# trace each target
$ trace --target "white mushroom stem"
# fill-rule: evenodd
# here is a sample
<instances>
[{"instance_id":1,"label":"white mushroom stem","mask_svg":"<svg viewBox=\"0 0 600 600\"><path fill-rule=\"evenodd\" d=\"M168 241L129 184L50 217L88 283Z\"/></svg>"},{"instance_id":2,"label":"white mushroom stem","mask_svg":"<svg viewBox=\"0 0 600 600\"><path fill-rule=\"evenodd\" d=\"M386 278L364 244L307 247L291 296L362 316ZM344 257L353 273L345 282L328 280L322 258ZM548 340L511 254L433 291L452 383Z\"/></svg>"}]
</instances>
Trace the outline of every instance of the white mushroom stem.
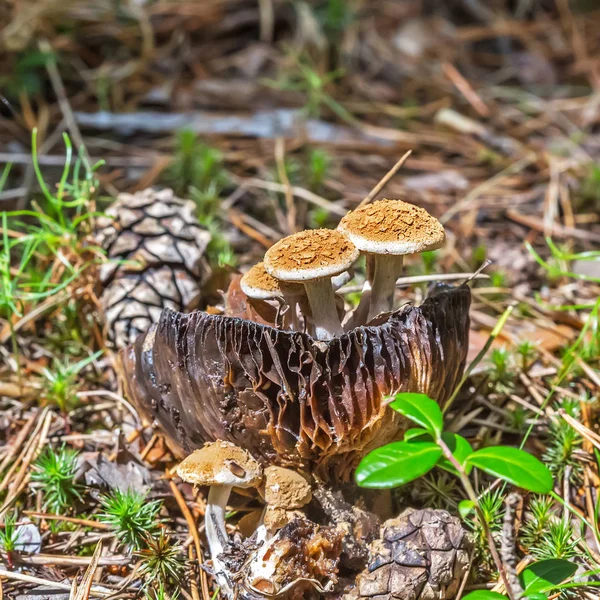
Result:
<instances>
[{"instance_id":1,"label":"white mushroom stem","mask_svg":"<svg viewBox=\"0 0 600 600\"><path fill-rule=\"evenodd\" d=\"M291 330L296 331L300 331L300 323L298 313L298 306L299 296L296 294L285 292L283 292L283 297L284 301L288 306L288 312L286 315L286 320L288 323Z\"/></svg>"},{"instance_id":2,"label":"white mushroom stem","mask_svg":"<svg viewBox=\"0 0 600 600\"><path fill-rule=\"evenodd\" d=\"M335 296L330 277L326 277L303 282L305 287L312 314L312 317L315 329L315 337L319 340L328 340L343 333L340 319L337 312Z\"/></svg>"},{"instance_id":3,"label":"white mushroom stem","mask_svg":"<svg viewBox=\"0 0 600 600\"><path fill-rule=\"evenodd\" d=\"M231 492L232 486L220 485L212 485L209 490L205 514L205 530L212 560L214 573L223 594L228 597L233 597L233 592L228 570L224 563L220 560L219 556L224 552L225 548L229 541L225 525L225 516L226 506Z\"/></svg>"},{"instance_id":4,"label":"white mushroom stem","mask_svg":"<svg viewBox=\"0 0 600 600\"><path fill-rule=\"evenodd\" d=\"M395 288L395 283L402 271L403 263L403 255L382 254L374 256L373 267L371 293L369 311L367 320L369 321L381 313L391 311L393 307Z\"/></svg>"}]
</instances>

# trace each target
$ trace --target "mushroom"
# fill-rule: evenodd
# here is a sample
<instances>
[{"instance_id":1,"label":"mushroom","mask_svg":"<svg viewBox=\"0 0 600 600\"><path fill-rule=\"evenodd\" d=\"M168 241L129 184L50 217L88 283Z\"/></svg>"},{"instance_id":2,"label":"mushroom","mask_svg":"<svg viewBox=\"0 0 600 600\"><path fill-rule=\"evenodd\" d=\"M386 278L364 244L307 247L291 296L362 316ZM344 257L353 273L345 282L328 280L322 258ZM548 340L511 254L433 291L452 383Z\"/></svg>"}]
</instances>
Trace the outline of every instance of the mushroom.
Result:
<instances>
[{"instance_id":1,"label":"mushroom","mask_svg":"<svg viewBox=\"0 0 600 600\"><path fill-rule=\"evenodd\" d=\"M298 516L297 510L303 507L311 501L312 497L311 485L303 475L291 469L277 466L270 466L265 469L264 474L263 484L259 490L265 501L266 507L263 516L262 526L258 528L258 539L268 539L272 533L289 522L294 516Z\"/></svg>"},{"instance_id":2,"label":"mushroom","mask_svg":"<svg viewBox=\"0 0 600 600\"><path fill-rule=\"evenodd\" d=\"M320 340L330 339L342 333L341 321L336 310L336 303L331 278L348 270L359 256L359 252L341 231L318 229L303 231L289 236L274 244L265 254L264 265L267 272L280 281L304 284L315 326L315 337Z\"/></svg>"},{"instance_id":3,"label":"mushroom","mask_svg":"<svg viewBox=\"0 0 600 600\"><path fill-rule=\"evenodd\" d=\"M305 304L305 293L304 288L301 284L297 284L286 282L280 282L269 274L265 269L262 261L250 268L242 278L240 282L240 286L242 290L259 313L261 312L259 303L274 299L278 300L282 299L288 307L288 316L289 324L292 330L296 331L300 329L300 324L298 312L298 307Z\"/></svg>"},{"instance_id":4,"label":"mushroom","mask_svg":"<svg viewBox=\"0 0 600 600\"><path fill-rule=\"evenodd\" d=\"M338 229L346 234L352 243L361 251L366 254L371 286L370 301L367 322L381 313L392 311L396 280L402 272L403 256L436 249L442 246L445 240L444 229L440 222L424 209L400 200L381 200L366 205L348 213L340 222Z\"/></svg>"},{"instance_id":5,"label":"mushroom","mask_svg":"<svg viewBox=\"0 0 600 600\"><path fill-rule=\"evenodd\" d=\"M178 465L176 472L182 480L197 485L210 485L205 514L205 529L212 559L214 572L223 592L230 595L232 582L227 569L220 557L229 541L225 525L225 509L233 487L245 488L258 487L262 480L262 469L247 451L229 442L218 441L208 443L191 454Z\"/></svg>"},{"instance_id":6,"label":"mushroom","mask_svg":"<svg viewBox=\"0 0 600 600\"><path fill-rule=\"evenodd\" d=\"M280 307L283 294L278 281L271 276L265 271L263 262L259 262L250 268L243 276L240 281L240 288L247 297L250 304L262 318L268 318L269 314L274 310L274 306L266 301L271 300L277 300ZM273 322L278 322L279 309Z\"/></svg>"}]
</instances>

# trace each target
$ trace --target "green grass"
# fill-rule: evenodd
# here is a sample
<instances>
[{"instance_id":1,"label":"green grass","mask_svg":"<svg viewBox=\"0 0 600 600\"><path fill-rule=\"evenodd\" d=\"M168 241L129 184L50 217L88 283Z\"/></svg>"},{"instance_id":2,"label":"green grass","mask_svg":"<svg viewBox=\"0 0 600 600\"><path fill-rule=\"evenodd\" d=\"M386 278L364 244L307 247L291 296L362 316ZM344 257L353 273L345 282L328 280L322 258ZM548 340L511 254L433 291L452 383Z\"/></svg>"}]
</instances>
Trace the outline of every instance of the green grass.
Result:
<instances>
[{"instance_id":1,"label":"green grass","mask_svg":"<svg viewBox=\"0 0 600 600\"><path fill-rule=\"evenodd\" d=\"M102 261L104 253L91 242L92 223L95 216L95 198L99 187L95 172L103 163L92 166L88 164L82 151L75 156L71 142L67 135L63 136L65 147L65 164L58 184L51 190L45 181L40 169L37 156L37 133L35 128L32 133L32 153L33 165L42 197L32 201L33 210L20 210L0 213L2 229L2 248L0 252L0 317L7 321L10 328L13 353L17 356L19 350L13 321L23 317L44 302L49 302L61 292L67 294L70 286L79 280L86 270ZM0 189L7 180L10 167L6 166L3 172L0 183Z\"/></svg>"}]
</instances>

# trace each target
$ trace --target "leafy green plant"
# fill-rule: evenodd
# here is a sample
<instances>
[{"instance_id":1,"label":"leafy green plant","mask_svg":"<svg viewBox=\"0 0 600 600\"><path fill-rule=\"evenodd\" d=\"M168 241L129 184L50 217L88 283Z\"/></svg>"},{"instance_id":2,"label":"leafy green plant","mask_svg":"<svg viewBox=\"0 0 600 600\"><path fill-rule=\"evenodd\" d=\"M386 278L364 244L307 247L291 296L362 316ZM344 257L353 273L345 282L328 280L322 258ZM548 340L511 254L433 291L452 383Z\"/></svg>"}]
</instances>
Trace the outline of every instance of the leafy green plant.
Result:
<instances>
[{"instance_id":1,"label":"leafy green plant","mask_svg":"<svg viewBox=\"0 0 600 600\"><path fill-rule=\"evenodd\" d=\"M491 490L487 489L478 497L483 521L470 509L470 505L467 503L461 507L463 512L465 525L473 532L474 552L473 574L476 580L488 580L494 576L494 560L490 551L488 531L496 542L502 526L502 521L504 514L504 491L500 489Z\"/></svg>"},{"instance_id":2,"label":"leafy green plant","mask_svg":"<svg viewBox=\"0 0 600 600\"><path fill-rule=\"evenodd\" d=\"M490 375L491 382L499 389L504 390L510 387L514 378L515 374L513 369L511 352L507 348L503 347L501 348L494 348L490 354L489 361L492 368Z\"/></svg>"},{"instance_id":3,"label":"leafy green plant","mask_svg":"<svg viewBox=\"0 0 600 600\"><path fill-rule=\"evenodd\" d=\"M529 514L526 519L521 532L521 540L525 547L529 549L534 546L539 545L546 530L550 522L554 516L553 509L553 502L552 498L545 496L535 496L531 498L529 505Z\"/></svg>"},{"instance_id":4,"label":"leafy green plant","mask_svg":"<svg viewBox=\"0 0 600 600\"><path fill-rule=\"evenodd\" d=\"M72 507L76 501L81 500L83 488L74 481L77 469L78 452L64 445L56 450L48 446L43 453L37 458L33 465L32 480L41 484L41 488L44 500L44 507L52 513L59 514Z\"/></svg>"},{"instance_id":5,"label":"leafy green plant","mask_svg":"<svg viewBox=\"0 0 600 600\"><path fill-rule=\"evenodd\" d=\"M356 481L360 486L372 488L390 488L405 484L422 476L438 466L458 476L467 496L458 507L463 517L474 511L483 530L498 571L503 575L503 568L488 524L479 499L469 478L472 469L476 468L508 483L537 493L546 494L553 490L552 475L545 465L532 455L520 449L504 446L483 448L473 451L468 441L457 434L443 431L443 414L437 403L426 395L413 393L399 393L389 406L421 427L407 430L402 441L390 443L373 451L363 458L356 471Z\"/></svg>"},{"instance_id":6,"label":"leafy green plant","mask_svg":"<svg viewBox=\"0 0 600 600\"><path fill-rule=\"evenodd\" d=\"M78 404L77 392L81 384L79 375L84 368L92 363L101 355L103 351L99 351L75 363L66 364L57 359L54 360L52 367L43 369L42 374L45 380L43 397L48 403L56 405L62 413L66 413L74 408Z\"/></svg>"},{"instance_id":7,"label":"leafy green plant","mask_svg":"<svg viewBox=\"0 0 600 600\"><path fill-rule=\"evenodd\" d=\"M523 372L527 372L538 355L538 351L535 344L531 341L527 340L524 340L517 344L516 352L519 357L520 361L520 366Z\"/></svg>"},{"instance_id":8,"label":"leafy green plant","mask_svg":"<svg viewBox=\"0 0 600 600\"><path fill-rule=\"evenodd\" d=\"M140 573L144 580L144 587L157 587L177 584L181 582L187 561L181 545L172 542L165 530L161 529L158 537L147 536L145 540L146 547L137 552L141 564Z\"/></svg>"},{"instance_id":9,"label":"leafy green plant","mask_svg":"<svg viewBox=\"0 0 600 600\"><path fill-rule=\"evenodd\" d=\"M265 85L276 89L302 92L305 96L306 100L303 110L308 117L320 118L323 109L327 108L341 119L350 123L354 123L355 119L347 109L333 98L329 91L330 86L343 75L343 70L339 69L325 73L321 73L307 56L292 56L292 65L276 80L264 80Z\"/></svg>"},{"instance_id":10,"label":"leafy green plant","mask_svg":"<svg viewBox=\"0 0 600 600\"><path fill-rule=\"evenodd\" d=\"M193 131L183 130L178 133L174 158L165 173L164 180L180 194L190 194L197 204L199 215L205 218L216 214L219 204L220 195L229 184L229 177L224 167L224 158L222 153L217 149L203 143Z\"/></svg>"},{"instance_id":11,"label":"leafy green plant","mask_svg":"<svg viewBox=\"0 0 600 600\"><path fill-rule=\"evenodd\" d=\"M308 187L313 191L317 191L322 188L331 171L333 159L327 151L316 147L308 152L306 164L306 178Z\"/></svg>"},{"instance_id":12,"label":"leafy green plant","mask_svg":"<svg viewBox=\"0 0 600 600\"><path fill-rule=\"evenodd\" d=\"M562 479L568 467L571 474L571 479L576 478L581 475L582 469L581 460L577 458L576 452L580 448L583 441L581 435L562 419L557 417L552 417L549 424L547 449L544 455L544 460L555 477ZM579 408L576 402L563 401L555 406L556 410L562 408L569 416L577 417L579 413Z\"/></svg>"},{"instance_id":13,"label":"leafy green plant","mask_svg":"<svg viewBox=\"0 0 600 600\"><path fill-rule=\"evenodd\" d=\"M550 594L554 594L561 589L569 589L569 584L562 583L571 578L577 570L577 564L566 560L556 559L546 559L534 563L525 568L519 575L519 582L523 590L523 597L533 600L547 600ZM506 596L489 590L477 590L464 596L464 600L506 600ZM575 585L586 585L583 582Z\"/></svg>"},{"instance_id":14,"label":"leafy green plant","mask_svg":"<svg viewBox=\"0 0 600 600\"><path fill-rule=\"evenodd\" d=\"M579 541L570 522L566 522L560 519L555 518L548 523L547 528L542 535L539 543L531 547L531 551L534 556L540 559L567 559L576 557L578 554L577 545Z\"/></svg>"},{"instance_id":15,"label":"leafy green plant","mask_svg":"<svg viewBox=\"0 0 600 600\"><path fill-rule=\"evenodd\" d=\"M11 513L7 513L4 518L4 522L0 526L0 546L6 554L7 563L12 567L12 563L13 561L12 556L16 549L16 545L18 540L17 522L18 518L18 512L16 509Z\"/></svg>"},{"instance_id":16,"label":"leafy green plant","mask_svg":"<svg viewBox=\"0 0 600 600\"><path fill-rule=\"evenodd\" d=\"M146 540L157 535L159 527L158 515L162 505L161 501L155 500L149 501L146 495L138 493L132 490L122 491L117 489L99 499L104 512L99 517L100 521L109 525L118 541L130 551L137 551L146 545Z\"/></svg>"}]
</instances>

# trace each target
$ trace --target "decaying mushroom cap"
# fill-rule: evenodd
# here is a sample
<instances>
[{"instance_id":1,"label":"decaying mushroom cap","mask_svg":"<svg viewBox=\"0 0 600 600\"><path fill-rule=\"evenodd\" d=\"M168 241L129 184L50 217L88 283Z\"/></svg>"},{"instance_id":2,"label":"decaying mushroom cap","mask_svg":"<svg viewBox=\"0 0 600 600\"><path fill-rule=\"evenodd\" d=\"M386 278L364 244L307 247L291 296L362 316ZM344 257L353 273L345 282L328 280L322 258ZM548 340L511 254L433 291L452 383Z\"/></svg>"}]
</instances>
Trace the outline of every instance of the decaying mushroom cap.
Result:
<instances>
[{"instance_id":1,"label":"decaying mushroom cap","mask_svg":"<svg viewBox=\"0 0 600 600\"><path fill-rule=\"evenodd\" d=\"M176 469L178 476L184 481L198 485L222 485L242 488L257 487L262 481L262 469L258 462L245 450L229 442L224 441L208 442L201 448L195 451L181 462Z\"/></svg>"},{"instance_id":2,"label":"decaying mushroom cap","mask_svg":"<svg viewBox=\"0 0 600 600\"><path fill-rule=\"evenodd\" d=\"M197 312L185 314L165 310L157 327L141 337L121 355L128 395L143 414L150 415L162 428L175 452L188 454L208 441L228 440L248 450L260 463L299 467L318 472L323 479L349 479L358 460L371 449L394 439L406 424L400 415L387 407L387 397L401 391L422 392L442 403L449 397L462 376L468 347L470 291L466 285L455 288L438 284L420 307L406 306L392 314L382 325L361 326L323 343L302 332L280 330L243 319Z\"/></svg>"},{"instance_id":3,"label":"decaying mushroom cap","mask_svg":"<svg viewBox=\"0 0 600 600\"><path fill-rule=\"evenodd\" d=\"M439 248L444 244L445 238L444 228L439 221L432 216L424 209L400 200L389 200L385 199L368 204L348 213L340 222L338 229L344 232L355 246L360 250L367 253L404 255L418 253Z\"/></svg>"},{"instance_id":4,"label":"decaying mushroom cap","mask_svg":"<svg viewBox=\"0 0 600 600\"><path fill-rule=\"evenodd\" d=\"M312 497L311 487L308 481L299 473L294 470L276 466L268 466L264 472L264 488L263 493L266 504L275 507L285 509L293 509L300 508L309 503Z\"/></svg>"},{"instance_id":5,"label":"decaying mushroom cap","mask_svg":"<svg viewBox=\"0 0 600 600\"><path fill-rule=\"evenodd\" d=\"M258 299L262 300L271 299L282 295L282 291L277 280L266 272L264 267L264 263L260 262L253 266L242 278L240 282L240 286L243 292L250 298Z\"/></svg>"},{"instance_id":6,"label":"decaying mushroom cap","mask_svg":"<svg viewBox=\"0 0 600 600\"><path fill-rule=\"evenodd\" d=\"M333 277L349 269L359 256L359 252L352 244L344 234L339 231L324 229L316 229L303 231L284 238L267 250L264 260L265 269L275 278L282 281L301 282L318 278Z\"/></svg>"}]
</instances>

